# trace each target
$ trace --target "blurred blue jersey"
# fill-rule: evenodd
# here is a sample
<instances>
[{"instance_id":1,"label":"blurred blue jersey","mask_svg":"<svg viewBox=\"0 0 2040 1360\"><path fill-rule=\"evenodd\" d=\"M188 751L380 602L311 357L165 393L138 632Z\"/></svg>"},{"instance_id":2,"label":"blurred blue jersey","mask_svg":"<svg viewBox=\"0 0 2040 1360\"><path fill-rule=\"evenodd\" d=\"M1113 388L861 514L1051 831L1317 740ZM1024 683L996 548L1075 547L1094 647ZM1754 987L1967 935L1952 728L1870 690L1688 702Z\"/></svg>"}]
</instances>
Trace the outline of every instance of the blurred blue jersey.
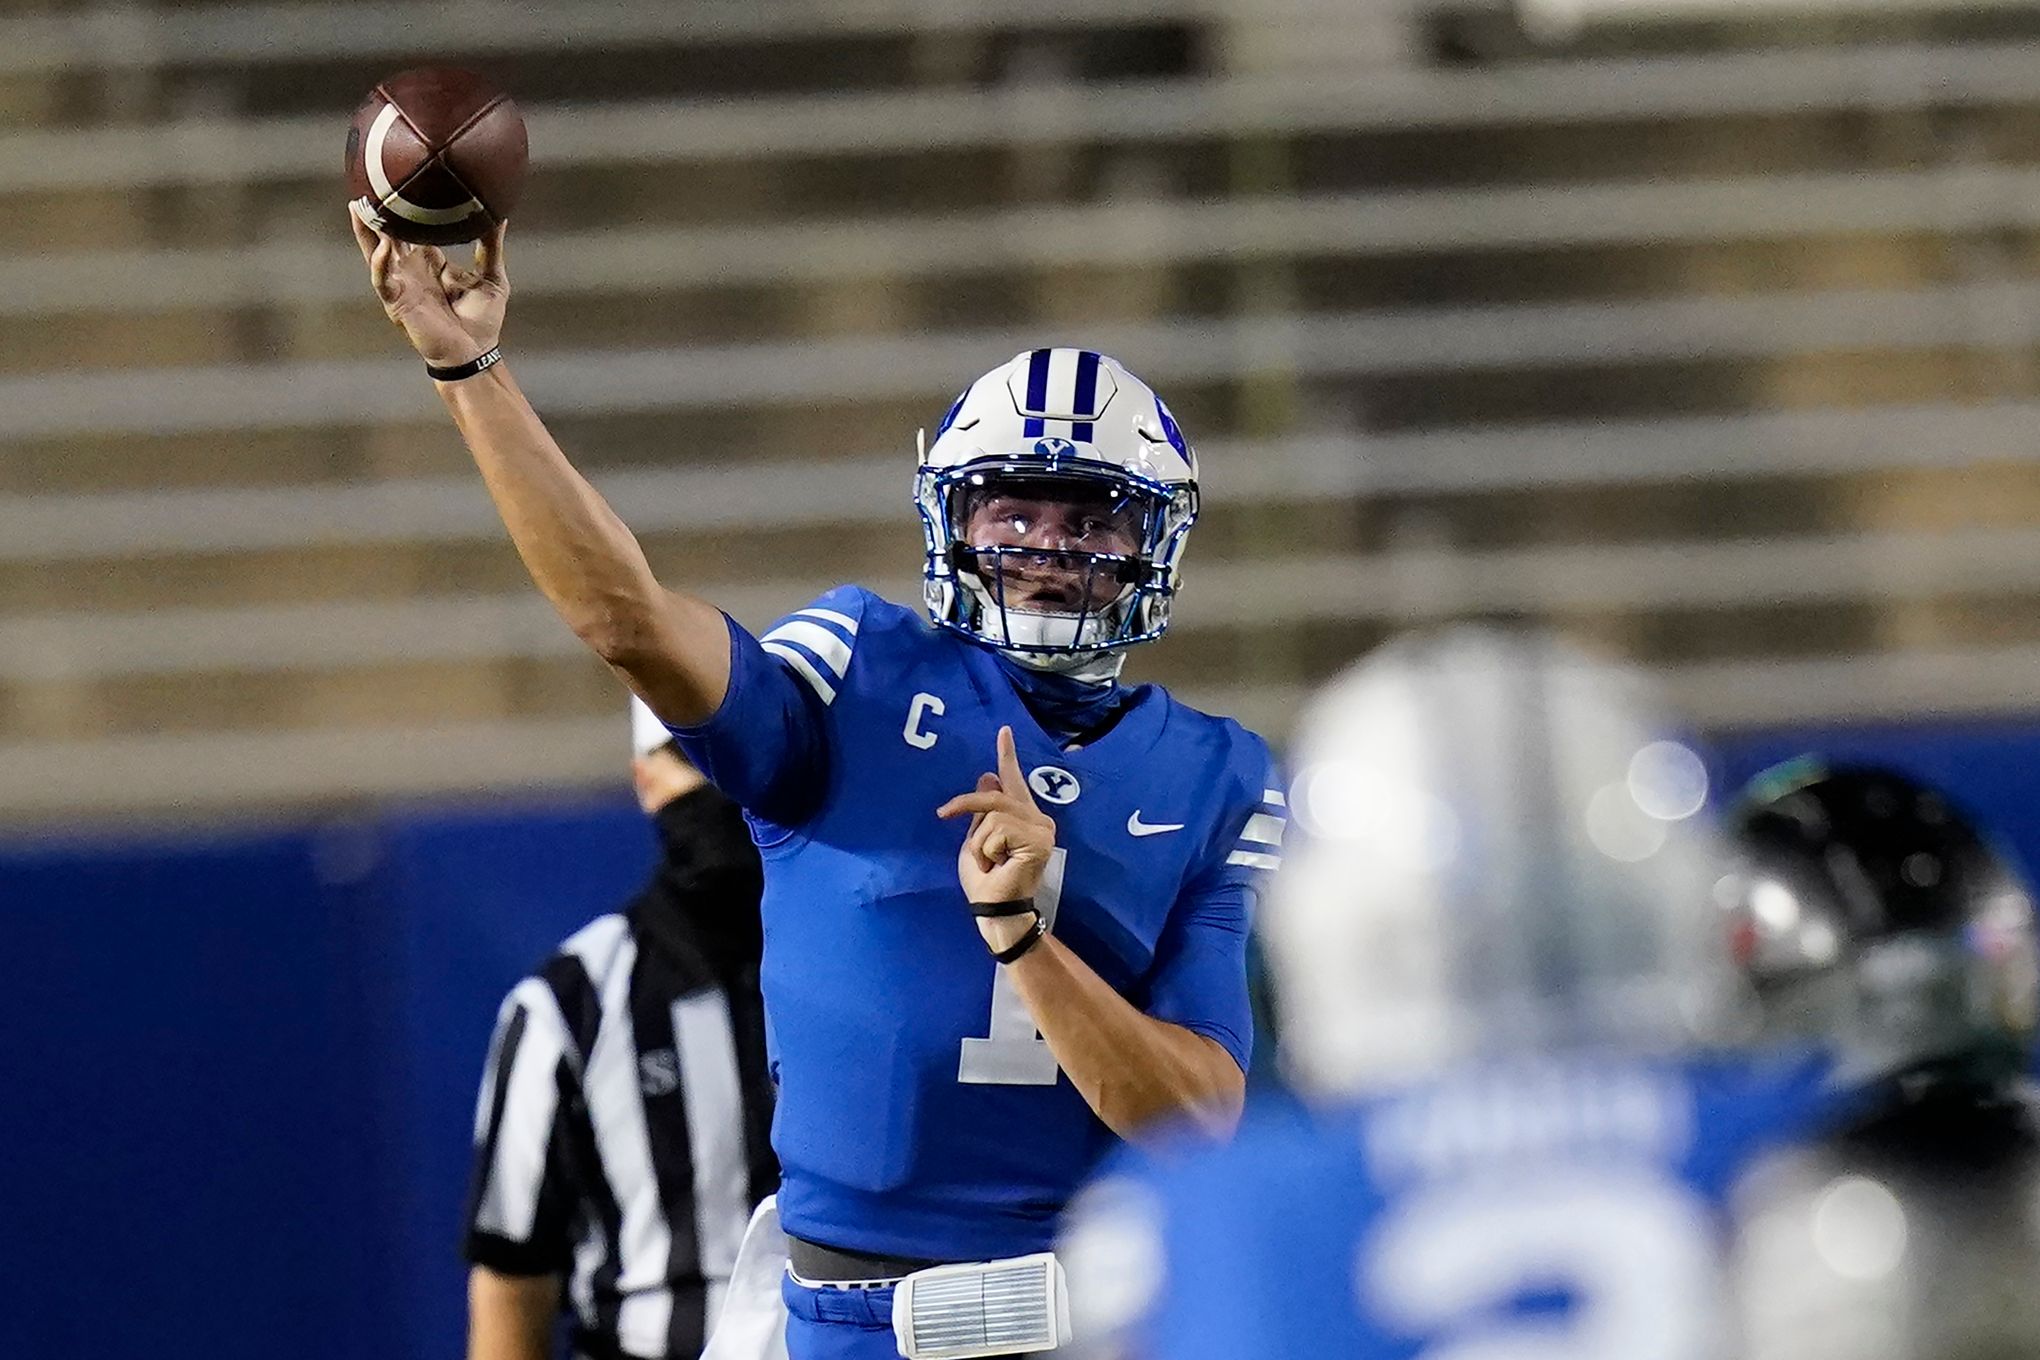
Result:
<instances>
[{"instance_id":1,"label":"blurred blue jersey","mask_svg":"<svg viewBox=\"0 0 2040 1360\"><path fill-rule=\"evenodd\" d=\"M1111 730L1079 750L1060 750L1032 717L995 653L856 587L832 591L755 638L733 623L730 693L710 722L674 733L690 758L749 811L765 862L763 985L780 1094L773 1140L784 1167L780 1212L789 1233L845 1249L931 1260L985 1259L1047 1249L1063 1204L1115 1141L1050 1058L1014 988L989 956L960 890L956 863L965 825L937 820L935 809L996 765L996 729L1010 724L1037 803L1057 822L1058 851L1037 901L1053 913L1054 935L1140 1010L1216 1040L1245 1067L1252 1035L1243 956L1256 880L1277 864L1283 812L1265 743L1236 724L1191 710L1152 685L1137 688Z\"/></svg>"},{"instance_id":2,"label":"blurred blue jersey","mask_svg":"<svg viewBox=\"0 0 2040 1360\"><path fill-rule=\"evenodd\" d=\"M1231 1146L1128 1159L1080 1199L1064 1243L1079 1343L1107 1334L1140 1360L1282 1360L1319 1355L1382 1360L1451 1357L1455 1360L1718 1360L1729 1351L1720 1277L1728 1191L1758 1153L1815 1125L1828 1110L1821 1063L1549 1061L1479 1069L1337 1111L1309 1113L1285 1101L1257 1111Z\"/></svg>"}]
</instances>

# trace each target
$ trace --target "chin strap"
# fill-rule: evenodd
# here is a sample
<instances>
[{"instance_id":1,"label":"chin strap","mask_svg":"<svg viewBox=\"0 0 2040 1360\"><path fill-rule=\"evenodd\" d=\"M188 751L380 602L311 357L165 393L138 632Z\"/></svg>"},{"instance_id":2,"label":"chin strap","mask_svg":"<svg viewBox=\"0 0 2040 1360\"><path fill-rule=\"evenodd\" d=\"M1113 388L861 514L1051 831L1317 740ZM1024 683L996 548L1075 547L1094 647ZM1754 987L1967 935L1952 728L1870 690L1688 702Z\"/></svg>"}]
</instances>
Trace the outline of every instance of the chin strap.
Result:
<instances>
[{"instance_id":1,"label":"chin strap","mask_svg":"<svg viewBox=\"0 0 2040 1360\"><path fill-rule=\"evenodd\" d=\"M1074 652L1064 649L1084 645L1091 639L1118 631L1132 602L1123 598L1083 616L1004 607L981 579L961 575L953 588L976 603L977 620L971 634L1027 669L1088 681L1116 680L1124 661L1124 646L1101 652ZM1026 650L1045 646L1056 650Z\"/></svg>"},{"instance_id":2,"label":"chin strap","mask_svg":"<svg viewBox=\"0 0 2040 1360\"><path fill-rule=\"evenodd\" d=\"M1127 656L1124 649L1083 656L1040 654L999 647L994 644L1000 655L1029 670L1062 676L1087 683L1106 683L1117 680Z\"/></svg>"}]
</instances>

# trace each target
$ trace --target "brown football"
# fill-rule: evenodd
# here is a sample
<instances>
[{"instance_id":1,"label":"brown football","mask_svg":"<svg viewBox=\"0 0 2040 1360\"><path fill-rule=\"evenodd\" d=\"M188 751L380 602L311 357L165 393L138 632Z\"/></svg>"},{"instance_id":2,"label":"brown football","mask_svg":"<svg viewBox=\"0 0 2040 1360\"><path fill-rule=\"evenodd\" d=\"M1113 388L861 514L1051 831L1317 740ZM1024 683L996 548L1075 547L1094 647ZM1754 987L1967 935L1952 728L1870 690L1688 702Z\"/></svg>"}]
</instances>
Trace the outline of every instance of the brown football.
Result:
<instances>
[{"instance_id":1,"label":"brown football","mask_svg":"<svg viewBox=\"0 0 2040 1360\"><path fill-rule=\"evenodd\" d=\"M477 74L459 68L436 66L403 71L378 83L354 114L346 145L345 166L351 198L367 200L375 225L396 238L420 244L445 245L477 240L512 211L526 179L528 147L525 125L513 101Z\"/></svg>"}]
</instances>

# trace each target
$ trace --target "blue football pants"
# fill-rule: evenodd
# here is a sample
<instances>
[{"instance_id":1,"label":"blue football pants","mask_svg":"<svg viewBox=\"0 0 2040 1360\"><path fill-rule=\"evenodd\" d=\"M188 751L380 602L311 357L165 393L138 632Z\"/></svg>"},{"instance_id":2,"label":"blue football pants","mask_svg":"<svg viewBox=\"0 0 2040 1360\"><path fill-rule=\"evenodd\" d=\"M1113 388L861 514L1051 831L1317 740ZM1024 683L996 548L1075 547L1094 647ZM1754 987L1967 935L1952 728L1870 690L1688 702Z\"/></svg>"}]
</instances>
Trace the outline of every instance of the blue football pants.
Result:
<instances>
[{"instance_id":1,"label":"blue football pants","mask_svg":"<svg viewBox=\"0 0 2040 1360\"><path fill-rule=\"evenodd\" d=\"M811 1288L797 1284L789 1275L782 1278L782 1294L788 1310L786 1341L789 1360L901 1360L892 1324L893 1287L862 1289ZM1021 1355L1005 1360L1026 1360Z\"/></svg>"},{"instance_id":2,"label":"blue football pants","mask_svg":"<svg viewBox=\"0 0 2040 1360\"><path fill-rule=\"evenodd\" d=\"M894 1291L891 1287L868 1289L810 1288L796 1283L789 1275L782 1280L782 1294L788 1309L786 1341L789 1360L900 1360L891 1320Z\"/></svg>"}]
</instances>

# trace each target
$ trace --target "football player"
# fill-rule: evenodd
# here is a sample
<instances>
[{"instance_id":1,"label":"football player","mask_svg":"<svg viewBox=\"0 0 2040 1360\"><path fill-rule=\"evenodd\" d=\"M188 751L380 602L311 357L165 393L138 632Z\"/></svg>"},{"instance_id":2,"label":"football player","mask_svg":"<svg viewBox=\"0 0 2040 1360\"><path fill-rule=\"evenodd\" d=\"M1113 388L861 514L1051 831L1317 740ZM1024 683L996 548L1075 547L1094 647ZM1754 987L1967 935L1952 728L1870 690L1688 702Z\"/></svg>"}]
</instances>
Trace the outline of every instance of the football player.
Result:
<instances>
[{"instance_id":1,"label":"football player","mask_svg":"<svg viewBox=\"0 0 2040 1360\"><path fill-rule=\"evenodd\" d=\"M1155 1360L1289 1360L1296 1356L1711 1360L1729 1353L1721 1234L1729 1184L1756 1150L1818 1112L1820 1065L1810 1056L1759 1063L1724 1046L1750 1019L1712 891L1724 865L1705 817L1706 771L1630 678L1547 638L1466 629L1390 644L1333 685L1312 707L1293 755L1290 843L1261 924L1276 994L1279 1052L1303 1100L1256 1110L1230 1147L1130 1158L1080 1199L1064 1241L1078 1343Z\"/></svg>"},{"instance_id":2,"label":"football player","mask_svg":"<svg viewBox=\"0 0 2040 1360\"><path fill-rule=\"evenodd\" d=\"M773 1139L785 1172L777 1209L789 1242L787 1346L793 1357L985 1354L984 1288L923 1288L921 1325L894 1336L893 1285L918 1271L966 1263L981 1281L1026 1278L1030 1327L997 1333L1007 1351L1049 1350L1060 1336L1061 1273L1045 1255L1064 1202L1110 1145L1176 1119L1229 1132L1241 1105L1251 1028L1243 958L1256 881L1277 866L1285 814L1265 743L1233 722L1194 711L1155 686L1118 683L1126 651L1165 632L1198 502L1196 458L1166 406L1142 380L1097 351L1056 348L1025 352L972 383L950 407L921 456L913 493L925 534L925 613L849 585L830 591L756 636L701 598L655 582L637 542L562 453L495 354L508 288L500 229L468 269L376 233L356 218L355 231L383 306L423 356L535 581L575 631L667 721L688 757L746 809L765 863L763 986L780 1091ZM1011 900L967 902L958 869L966 834L988 880L1020 885Z\"/></svg>"},{"instance_id":3,"label":"football player","mask_svg":"<svg viewBox=\"0 0 2040 1360\"><path fill-rule=\"evenodd\" d=\"M2040 1354L2040 1137L2025 1078L2040 978L2030 892L2013 866L1946 795L1894 770L1807 760L1780 768L1754 781L1734 820L1742 864L1733 881L1740 949L1774 1027L1817 1034L1832 1046L1838 1079L1852 1094L1850 1117L1825 1138L1767 1160L1739 1196L1743 1218L1736 1270L1750 1360L2005 1360Z\"/></svg>"}]
</instances>

